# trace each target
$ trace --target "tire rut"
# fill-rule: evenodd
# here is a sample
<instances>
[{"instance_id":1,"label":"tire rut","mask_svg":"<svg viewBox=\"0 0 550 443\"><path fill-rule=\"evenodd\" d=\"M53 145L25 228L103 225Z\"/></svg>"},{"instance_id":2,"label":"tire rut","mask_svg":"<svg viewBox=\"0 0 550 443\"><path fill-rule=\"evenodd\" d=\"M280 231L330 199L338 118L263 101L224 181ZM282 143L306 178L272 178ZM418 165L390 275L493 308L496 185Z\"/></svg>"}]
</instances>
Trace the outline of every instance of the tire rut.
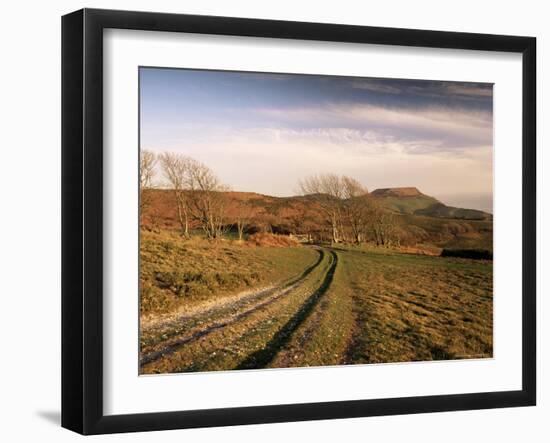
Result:
<instances>
[{"instance_id":1,"label":"tire rut","mask_svg":"<svg viewBox=\"0 0 550 443\"><path fill-rule=\"evenodd\" d=\"M338 256L334 251L330 251L332 262L323 279L321 284L307 299L298 310L288 321L283 327L279 329L265 347L251 354L234 369L257 369L262 368L268 365L289 341L293 333L311 313L322 297L326 293L332 282L338 261Z\"/></svg>"},{"instance_id":2,"label":"tire rut","mask_svg":"<svg viewBox=\"0 0 550 443\"><path fill-rule=\"evenodd\" d=\"M144 355L140 358L140 367L158 360L161 358L174 352L182 346L195 341L213 332L235 323L263 308L273 303L301 285L309 274L321 265L325 256L325 250L318 248L319 256L316 262L304 270L301 274L282 286L261 291L257 296L264 300L249 308L212 323L206 327L197 330L182 337L178 337L165 344L161 349L149 352ZM215 307L201 315L209 316L216 312ZM188 318L184 317L180 321L188 320ZM224 305L224 309L229 308Z\"/></svg>"}]
</instances>

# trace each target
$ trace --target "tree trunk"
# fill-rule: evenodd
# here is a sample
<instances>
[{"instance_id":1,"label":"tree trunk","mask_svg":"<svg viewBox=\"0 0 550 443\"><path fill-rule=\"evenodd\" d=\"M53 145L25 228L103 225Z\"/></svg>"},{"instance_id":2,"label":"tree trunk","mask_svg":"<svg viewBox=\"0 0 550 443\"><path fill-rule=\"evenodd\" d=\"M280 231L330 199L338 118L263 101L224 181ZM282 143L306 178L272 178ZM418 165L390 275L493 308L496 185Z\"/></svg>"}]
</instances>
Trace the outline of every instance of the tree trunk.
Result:
<instances>
[{"instance_id":1,"label":"tree trunk","mask_svg":"<svg viewBox=\"0 0 550 443\"><path fill-rule=\"evenodd\" d=\"M238 235L239 242L242 242L243 238L244 224L242 221L237 221L237 225Z\"/></svg>"},{"instance_id":2,"label":"tree trunk","mask_svg":"<svg viewBox=\"0 0 550 443\"><path fill-rule=\"evenodd\" d=\"M177 198L177 202L178 218L182 231L182 233L185 238L189 238L189 230L187 210L184 208L184 204L179 196Z\"/></svg>"},{"instance_id":3,"label":"tree trunk","mask_svg":"<svg viewBox=\"0 0 550 443\"><path fill-rule=\"evenodd\" d=\"M332 242L334 243L338 243L339 239L338 235L338 231L337 220L335 215L333 215L332 218Z\"/></svg>"},{"instance_id":4,"label":"tree trunk","mask_svg":"<svg viewBox=\"0 0 550 443\"><path fill-rule=\"evenodd\" d=\"M186 209L184 212L184 234L185 238L189 239L190 238L189 231L188 215Z\"/></svg>"}]
</instances>

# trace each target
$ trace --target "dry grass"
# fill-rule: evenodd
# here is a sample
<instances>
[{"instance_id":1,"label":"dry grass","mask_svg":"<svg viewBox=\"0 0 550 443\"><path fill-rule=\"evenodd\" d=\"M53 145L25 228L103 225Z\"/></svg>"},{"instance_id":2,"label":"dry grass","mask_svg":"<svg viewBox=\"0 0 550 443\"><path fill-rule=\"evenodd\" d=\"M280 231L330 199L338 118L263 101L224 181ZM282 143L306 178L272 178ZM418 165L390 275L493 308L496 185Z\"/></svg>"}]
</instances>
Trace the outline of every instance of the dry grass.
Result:
<instances>
[{"instance_id":1,"label":"dry grass","mask_svg":"<svg viewBox=\"0 0 550 443\"><path fill-rule=\"evenodd\" d=\"M194 332L207 330L208 333L187 341L184 345L175 347L163 357L141 366L141 373L161 373L222 370L238 368L252 368L265 366L288 338L290 333L300 324L303 319L300 313L304 306L324 280L331 263L329 256L324 254L317 266L296 286L271 302L262 305L256 310L248 304L242 306L238 304L234 305L234 311L223 313L225 326L220 328L210 326L220 322L220 317L217 313L213 315L197 316L183 334L192 337ZM150 346L142 347L142 351L148 352ZM248 312L250 314L239 316L239 312ZM232 321L230 317L237 317L237 321ZM280 334L286 329L289 334ZM310 302L312 309L315 304ZM303 317L309 313L304 312Z\"/></svg>"},{"instance_id":2,"label":"dry grass","mask_svg":"<svg viewBox=\"0 0 550 443\"><path fill-rule=\"evenodd\" d=\"M144 233L142 239L142 288L153 287L154 291L142 293L142 323L141 354L161 353L141 367L141 373L159 373L275 367L286 367L418 361L492 357L493 306L492 261L433 256L427 251L402 251L369 247L342 246L337 248L281 247L279 235L261 236L263 247L229 241L213 242L199 239L185 240L175 234L165 232L158 234ZM165 273L175 277L171 285L166 285ZM154 309L161 299L163 309ZM198 277L187 281L189 273Z\"/></svg>"},{"instance_id":3,"label":"dry grass","mask_svg":"<svg viewBox=\"0 0 550 443\"><path fill-rule=\"evenodd\" d=\"M337 252L339 261L330 287L319 303L317 308L310 315L293 333L291 338L286 345L269 365L274 368L281 367L320 366L344 364L355 325L355 315L353 311L353 303L352 292L347 282L349 278L348 273L349 269L343 263L344 254Z\"/></svg>"},{"instance_id":4,"label":"dry grass","mask_svg":"<svg viewBox=\"0 0 550 443\"><path fill-rule=\"evenodd\" d=\"M257 246L274 247L297 247L301 244L295 239L285 235L279 235L267 233L258 233L249 236L247 240L249 244Z\"/></svg>"},{"instance_id":5,"label":"dry grass","mask_svg":"<svg viewBox=\"0 0 550 443\"><path fill-rule=\"evenodd\" d=\"M224 240L218 241L210 241L199 238L185 239L176 233L168 231L158 233L142 231L140 250L140 310L142 314L154 314L171 312L183 306L188 308L196 304L253 288L278 283L298 273L305 263L313 261L317 255L315 251L297 246L281 248L250 247L250 243Z\"/></svg>"},{"instance_id":6,"label":"dry grass","mask_svg":"<svg viewBox=\"0 0 550 443\"><path fill-rule=\"evenodd\" d=\"M353 252L347 255L347 267L351 269L349 283L354 292L354 302L357 321L353 342L349 350L348 363L370 363L492 357L493 297L492 262L453 258L410 256L394 254L378 254L371 252Z\"/></svg>"}]
</instances>

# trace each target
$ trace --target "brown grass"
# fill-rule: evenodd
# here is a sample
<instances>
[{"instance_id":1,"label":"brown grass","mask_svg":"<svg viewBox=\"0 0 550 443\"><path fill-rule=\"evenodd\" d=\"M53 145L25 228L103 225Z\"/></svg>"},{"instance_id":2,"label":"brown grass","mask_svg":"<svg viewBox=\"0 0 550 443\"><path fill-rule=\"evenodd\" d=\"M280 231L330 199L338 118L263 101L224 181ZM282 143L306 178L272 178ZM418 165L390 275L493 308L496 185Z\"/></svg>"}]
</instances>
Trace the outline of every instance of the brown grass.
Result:
<instances>
[{"instance_id":1,"label":"brown grass","mask_svg":"<svg viewBox=\"0 0 550 443\"><path fill-rule=\"evenodd\" d=\"M297 247L301 244L295 239L285 235L280 235L268 233L258 233L252 235L248 237L247 242L256 246L271 247Z\"/></svg>"},{"instance_id":2,"label":"brown grass","mask_svg":"<svg viewBox=\"0 0 550 443\"><path fill-rule=\"evenodd\" d=\"M185 240L176 234L168 232L157 234L146 232L142 238L141 299L142 319L141 352L162 351L160 357L143 365L141 373L227 370L231 369L401 362L493 357L493 261L427 255L431 251L395 250L383 248L346 246L317 248L298 246L288 237L269 234L256 235L250 247L236 241L213 242L202 239ZM289 288L276 297L274 292L261 292L265 287ZM299 284L288 284L300 275ZM181 338L196 337L190 341Z\"/></svg>"},{"instance_id":3,"label":"brown grass","mask_svg":"<svg viewBox=\"0 0 550 443\"><path fill-rule=\"evenodd\" d=\"M212 241L195 237L188 241L173 231L163 231L159 233L142 230L140 248L140 310L142 314L156 313L166 313L184 307L191 307L199 303L233 294L249 289L278 283L299 273L305 263L313 261L317 255L315 251L297 246L275 235L270 241L283 247L276 247L247 246L255 243L224 240Z\"/></svg>"},{"instance_id":4,"label":"brown grass","mask_svg":"<svg viewBox=\"0 0 550 443\"><path fill-rule=\"evenodd\" d=\"M493 297L492 262L454 258L411 256L399 254L382 254L353 252L347 255L347 264L351 271L348 284L353 288L355 311L357 319L354 341L349 350L348 363L378 363L492 357L493 343Z\"/></svg>"}]
</instances>

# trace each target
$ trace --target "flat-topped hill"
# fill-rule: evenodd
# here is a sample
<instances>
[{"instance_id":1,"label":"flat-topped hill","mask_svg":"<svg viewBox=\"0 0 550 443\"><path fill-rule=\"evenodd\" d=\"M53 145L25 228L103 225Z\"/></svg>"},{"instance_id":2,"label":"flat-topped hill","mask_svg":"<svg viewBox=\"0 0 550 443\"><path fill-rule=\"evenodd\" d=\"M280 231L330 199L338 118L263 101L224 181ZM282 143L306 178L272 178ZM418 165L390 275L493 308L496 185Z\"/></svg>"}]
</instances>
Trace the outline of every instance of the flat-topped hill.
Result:
<instances>
[{"instance_id":1,"label":"flat-topped hill","mask_svg":"<svg viewBox=\"0 0 550 443\"><path fill-rule=\"evenodd\" d=\"M472 209L459 208L448 206L431 196L425 194L415 187L397 187L395 188L383 188L377 189L370 194L375 197L379 198L383 205L390 210L402 214L409 214L440 218L475 220L492 220L492 215L483 211Z\"/></svg>"},{"instance_id":2,"label":"flat-topped hill","mask_svg":"<svg viewBox=\"0 0 550 443\"><path fill-rule=\"evenodd\" d=\"M372 191L372 195L382 197L416 197L424 195L415 187L397 187L393 188L382 188Z\"/></svg>"}]
</instances>

